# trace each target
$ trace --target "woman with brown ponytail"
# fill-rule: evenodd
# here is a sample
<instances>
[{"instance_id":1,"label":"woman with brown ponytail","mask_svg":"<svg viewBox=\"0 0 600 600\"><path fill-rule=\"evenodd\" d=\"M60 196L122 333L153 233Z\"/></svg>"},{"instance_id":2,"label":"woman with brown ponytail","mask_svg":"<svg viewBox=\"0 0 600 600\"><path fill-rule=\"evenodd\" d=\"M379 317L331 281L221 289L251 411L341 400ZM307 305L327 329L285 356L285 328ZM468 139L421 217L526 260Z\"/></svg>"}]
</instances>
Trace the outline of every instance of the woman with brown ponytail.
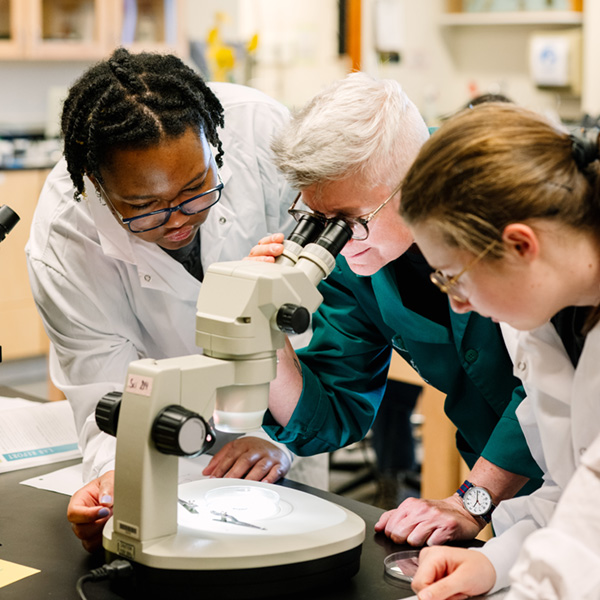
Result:
<instances>
[{"instance_id":1,"label":"woman with brown ponytail","mask_svg":"<svg viewBox=\"0 0 600 600\"><path fill-rule=\"evenodd\" d=\"M425 257L435 270L431 279L449 296L452 308L458 312L476 311L501 323L516 375L522 380L527 394L516 413L534 457L546 475L544 485L530 496L502 501L492 518L496 536L479 550L439 547L423 550L413 586L420 600L455 599L494 591L511 584L507 599L588 600L600 598L600 374L598 358L600 351L600 199L598 193L598 136L569 135L562 128L527 110L504 103L477 106L452 118L426 143L403 183L401 212Z\"/></svg>"}]
</instances>

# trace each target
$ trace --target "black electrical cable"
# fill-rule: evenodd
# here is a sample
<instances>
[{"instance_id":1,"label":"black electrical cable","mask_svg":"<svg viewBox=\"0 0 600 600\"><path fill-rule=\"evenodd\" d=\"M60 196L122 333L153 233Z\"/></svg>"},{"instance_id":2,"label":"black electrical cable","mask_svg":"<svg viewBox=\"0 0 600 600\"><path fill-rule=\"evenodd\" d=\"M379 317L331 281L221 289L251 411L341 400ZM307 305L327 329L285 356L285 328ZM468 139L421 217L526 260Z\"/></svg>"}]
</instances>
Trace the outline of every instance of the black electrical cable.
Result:
<instances>
[{"instance_id":1,"label":"black electrical cable","mask_svg":"<svg viewBox=\"0 0 600 600\"><path fill-rule=\"evenodd\" d=\"M122 579L131 576L133 569L131 563L125 560L117 559L108 564L106 564L99 568L93 570L79 578L76 585L76 589L81 600L88 600L83 590L83 585L89 581L100 581L108 579Z\"/></svg>"}]
</instances>

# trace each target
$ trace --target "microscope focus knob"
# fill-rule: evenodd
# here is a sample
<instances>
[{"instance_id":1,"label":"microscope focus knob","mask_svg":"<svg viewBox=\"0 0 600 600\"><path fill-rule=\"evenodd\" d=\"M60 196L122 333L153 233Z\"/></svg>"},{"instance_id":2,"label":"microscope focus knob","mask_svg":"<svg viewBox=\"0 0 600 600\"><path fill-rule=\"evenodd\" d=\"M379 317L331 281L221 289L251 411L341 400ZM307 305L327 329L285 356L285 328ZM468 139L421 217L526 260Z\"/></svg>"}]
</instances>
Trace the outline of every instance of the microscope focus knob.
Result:
<instances>
[{"instance_id":1,"label":"microscope focus knob","mask_svg":"<svg viewBox=\"0 0 600 600\"><path fill-rule=\"evenodd\" d=\"M310 324L310 313L305 307L289 303L281 305L276 316L276 322L278 327L282 332L299 334L305 332L308 328Z\"/></svg>"},{"instance_id":2,"label":"microscope focus knob","mask_svg":"<svg viewBox=\"0 0 600 600\"><path fill-rule=\"evenodd\" d=\"M101 431L116 437L120 409L120 405L122 397L122 392L114 391L103 396L96 406L95 415L96 423Z\"/></svg>"},{"instance_id":3,"label":"microscope focus knob","mask_svg":"<svg viewBox=\"0 0 600 600\"><path fill-rule=\"evenodd\" d=\"M164 454L193 457L205 452L214 444L215 435L207 422L199 415L179 405L171 405L164 408L156 417L153 424L151 435L157 449Z\"/></svg>"}]
</instances>

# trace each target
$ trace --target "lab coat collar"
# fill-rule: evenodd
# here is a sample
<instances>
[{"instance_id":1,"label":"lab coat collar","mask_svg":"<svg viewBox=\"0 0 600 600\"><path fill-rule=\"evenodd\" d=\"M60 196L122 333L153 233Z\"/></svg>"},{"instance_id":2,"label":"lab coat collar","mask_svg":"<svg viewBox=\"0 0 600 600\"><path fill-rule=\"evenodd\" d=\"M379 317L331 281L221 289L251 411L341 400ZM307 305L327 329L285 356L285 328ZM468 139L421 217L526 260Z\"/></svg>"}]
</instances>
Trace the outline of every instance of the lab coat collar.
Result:
<instances>
[{"instance_id":1,"label":"lab coat collar","mask_svg":"<svg viewBox=\"0 0 600 600\"><path fill-rule=\"evenodd\" d=\"M549 322L532 331L519 331L503 323L501 325L503 336L514 365L514 375L524 383L527 390L527 384L531 384L547 395L567 404L571 403L573 381L575 370L558 334L553 324Z\"/></svg>"}]
</instances>

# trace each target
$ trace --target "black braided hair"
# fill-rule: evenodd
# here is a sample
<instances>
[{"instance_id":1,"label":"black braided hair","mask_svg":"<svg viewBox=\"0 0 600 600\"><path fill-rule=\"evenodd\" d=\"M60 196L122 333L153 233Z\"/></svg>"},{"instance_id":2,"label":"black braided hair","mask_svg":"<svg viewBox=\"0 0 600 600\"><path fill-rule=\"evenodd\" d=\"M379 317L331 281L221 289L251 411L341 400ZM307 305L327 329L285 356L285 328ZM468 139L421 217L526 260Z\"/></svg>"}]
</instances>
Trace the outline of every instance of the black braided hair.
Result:
<instances>
[{"instance_id":1,"label":"black braided hair","mask_svg":"<svg viewBox=\"0 0 600 600\"><path fill-rule=\"evenodd\" d=\"M221 168L223 151L216 129L224 126L223 107L201 77L175 56L150 53L133 54L123 48L117 48L109 59L100 62L84 73L70 89L62 110L61 129L68 170L76 189L74 196L79 201L84 191L84 174L93 175L101 181L100 168L108 158L111 151L124 148L147 148L166 138L180 136L191 126L202 129L207 139L217 150L216 163Z\"/></svg>"}]
</instances>

